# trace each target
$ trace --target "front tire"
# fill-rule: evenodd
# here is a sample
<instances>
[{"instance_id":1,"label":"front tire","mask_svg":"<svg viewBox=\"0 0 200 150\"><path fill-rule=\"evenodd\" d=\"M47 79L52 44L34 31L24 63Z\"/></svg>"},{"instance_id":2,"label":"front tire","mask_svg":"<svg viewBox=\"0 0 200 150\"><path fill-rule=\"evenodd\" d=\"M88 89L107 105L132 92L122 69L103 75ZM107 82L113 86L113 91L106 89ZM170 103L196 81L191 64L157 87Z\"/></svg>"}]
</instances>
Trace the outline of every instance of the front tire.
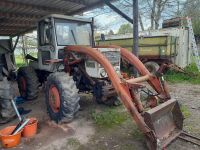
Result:
<instances>
[{"instance_id":1,"label":"front tire","mask_svg":"<svg viewBox=\"0 0 200 150\"><path fill-rule=\"evenodd\" d=\"M18 74L17 78L19 91L21 96L26 99L30 100L35 99L38 97L39 89L39 83L37 75L35 71L32 67L27 66L25 67L20 67L18 70Z\"/></svg>"},{"instance_id":2,"label":"front tire","mask_svg":"<svg viewBox=\"0 0 200 150\"><path fill-rule=\"evenodd\" d=\"M51 119L58 123L69 122L71 122L78 111L80 107L79 104L79 102L80 98L78 94L78 90L74 81L73 78L66 73L62 72L57 72L49 75L49 76L47 79L46 88L45 86L46 100L47 110Z\"/></svg>"}]
</instances>

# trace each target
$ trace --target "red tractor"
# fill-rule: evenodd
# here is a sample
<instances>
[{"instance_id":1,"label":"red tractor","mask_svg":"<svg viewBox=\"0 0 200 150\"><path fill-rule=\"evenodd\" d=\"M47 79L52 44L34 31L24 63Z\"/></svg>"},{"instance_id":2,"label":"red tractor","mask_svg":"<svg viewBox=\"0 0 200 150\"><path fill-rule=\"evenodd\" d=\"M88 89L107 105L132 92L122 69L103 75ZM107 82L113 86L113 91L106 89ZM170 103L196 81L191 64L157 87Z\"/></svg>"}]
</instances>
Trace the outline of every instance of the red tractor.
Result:
<instances>
[{"instance_id":1,"label":"red tractor","mask_svg":"<svg viewBox=\"0 0 200 150\"><path fill-rule=\"evenodd\" d=\"M50 15L40 20L38 24L38 58L35 58L29 55L25 58L30 59L29 66L25 67L19 68L18 73L18 82L21 95L27 99L33 99L37 97L39 84L41 83L45 83L45 89L47 109L51 119L57 122L67 122L71 121L79 109L79 96L78 92L92 92L97 102L111 105L115 105L119 99L124 105L138 126L145 136L148 148L153 150L159 147L163 148L166 146L181 133L183 125L183 117L178 102L170 97L166 83L162 75L162 68L154 75L150 74L141 61L126 49L116 46L95 47L93 35L93 23L89 20L60 15ZM135 67L140 75L140 77L125 77L120 72L121 59L126 62ZM148 99L144 102L141 101L136 92L140 90L148 92ZM152 87L154 91L150 91L145 85L140 82L146 82Z\"/></svg>"}]
</instances>

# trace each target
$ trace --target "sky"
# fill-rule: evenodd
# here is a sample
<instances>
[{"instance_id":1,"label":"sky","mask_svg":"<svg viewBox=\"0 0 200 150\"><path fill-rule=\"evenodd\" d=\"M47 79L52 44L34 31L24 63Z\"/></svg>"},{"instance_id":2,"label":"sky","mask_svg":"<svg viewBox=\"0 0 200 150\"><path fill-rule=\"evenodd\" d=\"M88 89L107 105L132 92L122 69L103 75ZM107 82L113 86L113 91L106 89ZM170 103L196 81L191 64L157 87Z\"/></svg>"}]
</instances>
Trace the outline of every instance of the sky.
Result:
<instances>
[{"instance_id":1,"label":"sky","mask_svg":"<svg viewBox=\"0 0 200 150\"><path fill-rule=\"evenodd\" d=\"M87 18L94 17L95 23L98 27L98 32L108 33L111 29L116 33L122 24L130 23L128 21L123 18L118 14L110 9L108 6L103 6L104 9L100 8L90 11L83 13L83 16ZM130 5L127 7L119 4L122 3L123 3L123 1L120 1L112 4L119 8L126 14L130 17L132 18L133 13L132 12L132 7L128 7L133 4L131 4L132 0L124 0L124 3L126 5ZM145 16L142 17L143 24L145 29L148 29L150 26L150 19L146 19L148 18ZM165 13L168 14L168 17L165 15L164 19L168 19L172 17L172 16L170 17L172 11L169 9L165 10L169 12ZM179 0L180 4L180 9L182 9L181 6L182 8L181 4L186 1L184 0ZM178 6L174 5L176 7L172 7L172 8L175 12L177 8L178 10ZM160 22L160 26L162 24L163 18L162 18ZM140 27L139 25L139 29L140 31Z\"/></svg>"},{"instance_id":2,"label":"sky","mask_svg":"<svg viewBox=\"0 0 200 150\"><path fill-rule=\"evenodd\" d=\"M108 13L110 14L105 13L107 14L104 14L94 17L95 22L95 26L96 25L98 29L97 30L98 32L102 32L105 33L110 31L108 30L112 30L111 29L116 33L122 24L126 24L129 23L129 22L117 14L113 13ZM96 15L94 14L93 14L94 16ZM87 17L87 16L88 15L84 16Z\"/></svg>"},{"instance_id":3,"label":"sky","mask_svg":"<svg viewBox=\"0 0 200 150\"><path fill-rule=\"evenodd\" d=\"M86 18L94 18L95 24L98 30L96 31L104 33L110 32L108 31L112 29L116 34L122 24L126 24L129 23L126 19L122 18L122 17L112 10L107 6L103 6L105 7L95 9L90 11L85 12L82 16L84 16ZM132 16L132 10L128 11L127 10L128 14L126 15ZM113 4L116 6L114 2Z\"/></svg>"}]
</instances>

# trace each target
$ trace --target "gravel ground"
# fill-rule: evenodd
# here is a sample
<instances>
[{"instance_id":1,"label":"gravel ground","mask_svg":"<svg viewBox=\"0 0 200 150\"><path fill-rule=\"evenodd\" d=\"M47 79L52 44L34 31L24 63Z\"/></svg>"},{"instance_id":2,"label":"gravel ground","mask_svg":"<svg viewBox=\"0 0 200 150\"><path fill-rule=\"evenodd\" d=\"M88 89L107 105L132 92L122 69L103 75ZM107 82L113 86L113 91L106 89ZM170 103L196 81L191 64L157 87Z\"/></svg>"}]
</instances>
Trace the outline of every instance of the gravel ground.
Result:
<instances>
[{"instance_id":1,"label":"gravel ground","mask_svg":"<svg viewBox=\"0 0 200 150\"><path fill-rule=\"evenodd\" d=\"M91 95L81 95L81 103L82 111L79 112L79 116L72 123L60 126L58 126L49 121L49 119L46 113L46 107L45 107L43 91L42 90L39 97L37 100L25 103L22 106L27 109L31 109L33 111L27 116L36 116L39 120L39 125L38 134L34 138L30 139L22 139L21 143L17 147L12 149L13 150L68 150L111 150L109 149L118 150L146 150L146 148L143 136L134 123L129 119L119 126L112 127L107 129L98 127L91 118L91 110L101 110L104 106L95 104L92 100ZM170 90L172 97L178 100L182 105L186 106L187 110L190 114L184 121L184 130L192 134L200 137L200 95L200 85L182 84L170 84ZM200 148L192 144L184 142L180 140L176 140L166 149L175 150L173 149L189 150L199 150ZM16 124L17 120L16 120L8 124L15 124ZM0 129L9 125L0 126ZM4 149L1 146L0 148L2 150Z\"/></svg>"}]
</instances>

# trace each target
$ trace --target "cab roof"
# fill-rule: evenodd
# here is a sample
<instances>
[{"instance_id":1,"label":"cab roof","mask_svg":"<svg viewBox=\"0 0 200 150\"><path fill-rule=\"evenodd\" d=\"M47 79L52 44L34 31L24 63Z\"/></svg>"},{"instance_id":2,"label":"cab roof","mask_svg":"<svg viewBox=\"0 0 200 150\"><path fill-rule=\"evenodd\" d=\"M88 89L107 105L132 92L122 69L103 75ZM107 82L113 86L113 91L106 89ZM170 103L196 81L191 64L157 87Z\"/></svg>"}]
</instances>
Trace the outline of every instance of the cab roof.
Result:
<instances>
[{"instance_id":1,"label":"cab roof","mask_svg":"<svg viewBox=\"0 0 200 150\"><path fill-rule=\"evenodd\" d=\"M91 23L92 21L92 19L88 19L84 18L75 17L64 15L56 14L53 14L46 16L39 20L43 20L47 18L51 18L62 19L71 20L85 22Z\"/></svg>"}]
</instances>

